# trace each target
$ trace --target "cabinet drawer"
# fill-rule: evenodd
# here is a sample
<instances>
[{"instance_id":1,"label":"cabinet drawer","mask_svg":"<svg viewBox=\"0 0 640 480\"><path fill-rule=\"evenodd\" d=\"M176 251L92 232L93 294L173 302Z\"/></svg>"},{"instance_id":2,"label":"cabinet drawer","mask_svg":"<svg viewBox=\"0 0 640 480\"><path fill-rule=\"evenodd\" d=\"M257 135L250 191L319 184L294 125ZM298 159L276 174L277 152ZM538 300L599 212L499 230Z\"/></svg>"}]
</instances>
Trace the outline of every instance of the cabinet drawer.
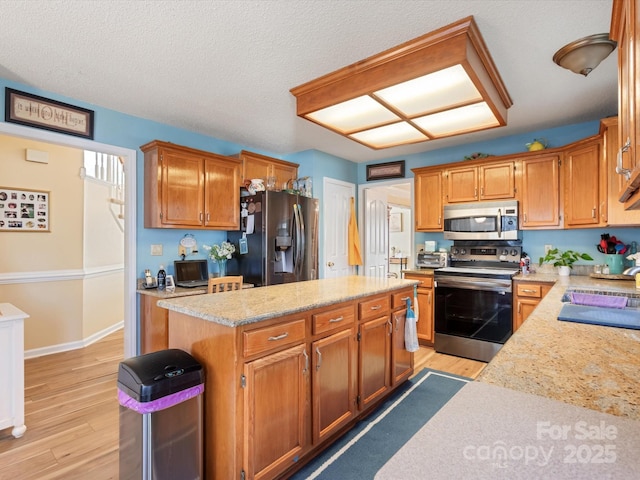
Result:
<instances>
[{"instance_id":1,"label":"cabinet drawer","mask_svg":"<svg viewBox=\"0 0 640 480\"><path fill-rule=\"evenodd\" d=\"M297 320L249 331L243 332L243 355L247 357L264 352L293 343L305 340L305 319L302 318Z\"/></svg>"},{"instance_id":2,"label":"cabinet drawer","mask_svg":"<svg viewBox=\"0 0 640 480\"><path fill-rule=\"evenodd\" d=\"M413 305L413 290L404 290L397 293L392 294L392 307L394 310L402 307L406 307L406 299L408 298Z\"/></svg>"},{"instance_id":3,"label":"cabinet drawer","mask_svg":"<svg viewBox=\"0 0 640 480\"><path fill-rule=\"evenodd\" d=\"M516 290L517 296L523 297L527 297L542 298L542 286L537 284L517 284Z\"/></svg>"},{"instance_id":4,"label":"cabinet drawer","mask_svg":"<svg viewBox=\"0 0 640 480\"><path fill-rule=\"evenodd\" d=\"M388 295L375 297L358 303L359 320L365 320L389 313L390 311L390 295Z\"/></svg>"},{"instance_id":5,"label":"cabinet drawer","mask_svg":"<svg viewBox=\"0 0 640 480\"><path fill-rule=\"evenodd\" d=\"M415 280L419 282L417 286L419 288L433 288L433 276L429 275L425 275L413 274L415 275L408 274L404 274L404 279Z\"/></svg>"},{"instance_id":6,"label":"cabinet drawer","mask_svg":"<svg viewBox=\"0 0 640 480\"><path fill-rule=\"evenodd\" d=\"M351 326L355 319L354 305L348 305L343 307L330 310L322 313L312 315L313 334L317 334L338 328L347 328Z\"/></svg>"}]
</instances>

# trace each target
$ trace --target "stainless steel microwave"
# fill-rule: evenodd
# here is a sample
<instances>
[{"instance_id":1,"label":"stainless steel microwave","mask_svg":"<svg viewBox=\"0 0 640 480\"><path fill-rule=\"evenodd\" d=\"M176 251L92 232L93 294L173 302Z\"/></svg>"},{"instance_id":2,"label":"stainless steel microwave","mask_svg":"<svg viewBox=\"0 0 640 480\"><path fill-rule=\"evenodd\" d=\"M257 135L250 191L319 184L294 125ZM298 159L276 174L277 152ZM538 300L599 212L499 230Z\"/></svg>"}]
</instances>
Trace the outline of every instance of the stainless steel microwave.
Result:
<instances>
[{"instance_id":1,"label":"stainless steel microwave","mask_svg":"<svg viewBox=\"0 0 640 480\"><path fill-rule=\"evenodd\" d=\"M482 202L469 204L449 205L444 205L444 238L452 240L511 240L518 239L519 234L518 227L518 201L505 201L503 202Z\"/></svg>"}]
</instances>

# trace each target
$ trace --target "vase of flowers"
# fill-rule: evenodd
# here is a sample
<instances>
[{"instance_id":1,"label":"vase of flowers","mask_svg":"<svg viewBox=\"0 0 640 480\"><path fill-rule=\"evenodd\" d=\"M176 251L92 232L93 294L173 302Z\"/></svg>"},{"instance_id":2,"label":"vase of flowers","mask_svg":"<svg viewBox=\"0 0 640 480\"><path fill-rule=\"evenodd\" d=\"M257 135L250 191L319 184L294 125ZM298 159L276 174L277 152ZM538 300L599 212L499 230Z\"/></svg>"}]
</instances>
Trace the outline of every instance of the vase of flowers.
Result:
<instances>
[{"instance_id":1,"label":"vase of flowers","mask_svg":"<svg viewBox=\"0 0 640 480\"><path fill-rule=\"evenodd\" d=\"M211 246L207 245L203 245L203 247L208 253L209 258L213 261L217 263L219 277L226 276L227 272L227 261L232 258L232 256L235 251L235 245L227 241L223 241L220 245L215 244Z\"/></svg>"}]
</instances>

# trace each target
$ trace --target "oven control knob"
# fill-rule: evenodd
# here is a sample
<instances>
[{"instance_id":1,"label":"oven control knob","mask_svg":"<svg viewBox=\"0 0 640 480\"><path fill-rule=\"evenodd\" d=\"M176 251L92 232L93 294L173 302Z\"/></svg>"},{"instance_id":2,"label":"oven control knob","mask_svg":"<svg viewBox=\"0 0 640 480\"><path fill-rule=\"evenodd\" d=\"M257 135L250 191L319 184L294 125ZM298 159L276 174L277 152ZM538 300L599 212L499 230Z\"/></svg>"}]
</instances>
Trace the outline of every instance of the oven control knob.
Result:
<instances>
[{"instance_id":1,"label":"oven control knob","mask_svg":"<svg viewBox=\"0 0 640 480\"><path fill-rule=\"evenodd\" d=\"M509 253L507 249L503 249L501 253L501 256L505 256L509 254L507 253Z\"/></svg>"},{"instance_id":2,"label":"oven control knob","mask_svg":"<svg viewBox=\"0 0 640 480\"><path fill-rule=\"evenodd\" d=\"M457 248L453 248L452 250L452 254L454 255L458 255L459 254L459 250Z\"/></svg>"},{"instance_id":3,"label":"oven control knob","mask_svg":"<svg viewBox=\"0 0 640 480\"><path fill-rule=\"evenodd\" d=\"M511 257L512 256L516 256L518 255L518 251L516 249L512 249L510 252Z\"/></svg>"},{"instance_id":4,"label":"oven control knob","mask_svg":"<svg viewBox=\"0 0 640 480\"><path fill-rule=\"evenodd\" d=\"M462 255L466 255L467 252L466 251L464 248L462 248L459 253Z\"/></svg>"}]
</instances>

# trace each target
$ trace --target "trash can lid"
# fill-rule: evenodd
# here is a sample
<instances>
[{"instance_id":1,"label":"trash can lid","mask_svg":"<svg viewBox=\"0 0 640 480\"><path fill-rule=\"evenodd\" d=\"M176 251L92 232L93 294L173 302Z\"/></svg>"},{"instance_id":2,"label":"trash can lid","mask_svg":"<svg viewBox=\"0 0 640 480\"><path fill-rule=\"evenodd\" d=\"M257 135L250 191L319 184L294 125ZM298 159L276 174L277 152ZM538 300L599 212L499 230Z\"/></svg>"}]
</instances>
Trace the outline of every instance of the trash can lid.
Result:
<instances>
[{"instance_id":1,"label":"trash can lid","mask_svg":"<svg viewBox=\"0 0 640 480\"><path fill-rule=\"evenodd\" d=\"M195 386L204 382L204 373L201 365L188 353L179 349L169 349L142 355L124 360L119 365L117 385L120 389L139 402L148 402Z\"/></svg>"}]
</instances>

